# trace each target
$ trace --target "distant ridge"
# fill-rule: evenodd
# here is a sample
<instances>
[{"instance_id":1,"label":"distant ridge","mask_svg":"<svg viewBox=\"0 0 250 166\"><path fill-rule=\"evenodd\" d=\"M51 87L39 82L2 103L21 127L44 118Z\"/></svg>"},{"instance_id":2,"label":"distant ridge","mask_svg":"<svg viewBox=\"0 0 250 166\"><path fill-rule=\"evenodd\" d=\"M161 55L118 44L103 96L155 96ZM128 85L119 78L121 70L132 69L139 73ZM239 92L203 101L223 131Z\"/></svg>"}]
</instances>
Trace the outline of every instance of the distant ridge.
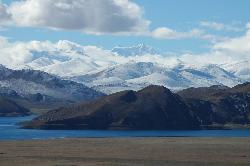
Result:
<instances>
[{"instance_id":1,"label":"distant ridge","mask_svg":"<svg viewBox=\"0 0 250 166\"><path fill-rule=\"evenodd\" d=\"M56 107L74 103L75 102L92 100L104 95L103 93L97 91L87 87L82 84L67 80L64 80L56 76L49 74L45 72L28 69L19 70L15 70L9 69L1 65L0 68L0 96L13 100L19 104L29 108L56 108Z\"/></svg>"}]
</instances>

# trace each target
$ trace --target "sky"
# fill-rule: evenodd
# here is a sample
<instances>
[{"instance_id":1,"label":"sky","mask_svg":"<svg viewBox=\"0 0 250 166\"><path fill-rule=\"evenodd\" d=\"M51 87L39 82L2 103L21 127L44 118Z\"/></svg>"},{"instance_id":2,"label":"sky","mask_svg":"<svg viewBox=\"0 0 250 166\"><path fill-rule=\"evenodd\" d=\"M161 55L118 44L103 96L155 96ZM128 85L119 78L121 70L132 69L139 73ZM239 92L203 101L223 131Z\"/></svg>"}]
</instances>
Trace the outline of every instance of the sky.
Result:
<instances>
[{"instance_id":1,"label":"sky","mask_svg":"<svg viewBox=\"0 0 250 166\"><path fill-rule=\"evenodd\" d=\"M198 54L208 52L217 45L222 42L226 42L234 38L239 38L245 35L248 31L247 25L250 20L250 0L158 0L89 0L85 1L81 0L25 0L21 1L15 0L2 0L0 3L0 36L7 38L10 42L39 40L40 41L48 40L54 42L61 40L69 40L84 45L94 45L108 49L118 45L127 46L144 43L158 49L162 52L170 52L181 53L190 52Z\"/></svg>"}]
</instances>

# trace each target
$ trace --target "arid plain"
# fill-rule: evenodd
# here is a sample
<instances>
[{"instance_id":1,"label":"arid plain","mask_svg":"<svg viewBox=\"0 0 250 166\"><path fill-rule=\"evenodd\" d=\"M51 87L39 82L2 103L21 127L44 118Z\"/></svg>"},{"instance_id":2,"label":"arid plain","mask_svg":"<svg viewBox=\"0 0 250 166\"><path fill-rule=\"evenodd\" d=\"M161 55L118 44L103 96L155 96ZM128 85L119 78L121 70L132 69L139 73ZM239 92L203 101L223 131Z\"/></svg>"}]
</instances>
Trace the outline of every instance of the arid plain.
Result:
<instances>
[{"instance_id":1,"label":"arid plain","mask_svg":"<svg viewBox=\"0 0 250 166\"><path fill-rule=\"evenodd\" d=\"M207 165L230 166L248 166L250 163L250 138L205 138L183 137L163 137L161 138L91 138L44 140L22 141L0 141L0 165L3 166L86 166L101 166L105 165L108 166L112 165L116 166L127 166L162 165L185 166Z\"/></svg>"}]
</instances>

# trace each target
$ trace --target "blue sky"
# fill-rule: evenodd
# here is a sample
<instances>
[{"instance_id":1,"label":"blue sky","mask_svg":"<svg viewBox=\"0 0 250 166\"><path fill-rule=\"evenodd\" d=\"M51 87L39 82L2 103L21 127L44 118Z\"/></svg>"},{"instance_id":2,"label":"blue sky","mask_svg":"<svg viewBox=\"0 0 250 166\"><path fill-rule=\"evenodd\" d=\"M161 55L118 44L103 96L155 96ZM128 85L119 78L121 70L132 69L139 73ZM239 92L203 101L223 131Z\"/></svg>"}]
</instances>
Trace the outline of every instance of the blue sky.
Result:
<instances>
[{"instance_id":1,"label":"blue sky","mask_svg":"<svg viewBox=\"0 0 250 166\"><path fill-rule=\"evenodd\" d=\"M246 33L245 25L250 21L250 0L170 0L135 0L131 2L135 2L144 12L143 19L147 20L151 22L149 28L150 32L159 27L166 27L178 32L187 32L193 29L198 29L204 31L204 33L220 37L235 37L243 35ZM4 36L8 38L12 41L48 40L56 42L56 41L64 39L72 41L84 45L95 45L109 49L117 45L123 45L127 46L142 43L148 44L165 52L187 52L189 51L198 53L208 51L213 42L195 37L185 37L178 39L161 39L146 35L125 35L103 34L104 35L89 34L76 30L54 30L47 28L37 26L36 28L32 26L28 27L26 26L4 25L4 30L0 32L0 36ZM201 25L201 22L217 23L225 26L223 29L217 30L207 26ZM10 4L14 1L8 0L2 0L3 3Z\"/></svg>"}]
</instances>

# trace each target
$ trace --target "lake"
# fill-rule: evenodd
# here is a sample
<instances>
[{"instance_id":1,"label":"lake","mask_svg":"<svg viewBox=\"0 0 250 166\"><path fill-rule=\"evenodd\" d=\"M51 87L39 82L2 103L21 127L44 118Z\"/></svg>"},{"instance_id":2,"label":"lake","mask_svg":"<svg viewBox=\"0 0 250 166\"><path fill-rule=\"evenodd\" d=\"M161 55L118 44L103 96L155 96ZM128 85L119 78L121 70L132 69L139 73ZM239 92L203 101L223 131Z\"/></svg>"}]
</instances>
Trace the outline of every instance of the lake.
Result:
<instances>
[{"instance_id":1,"label":"lake","mask_svg":"<svg viewBox=\"0 0 250 166\"><path fill-rule=\"evenodd\" d=\"M250 130L200 130L170 131L121 131L99 130L40 130L20 129L17 123L30 120L35 116L31 116L29 117L0 117L0 140L20 140L43 139L67 138L86 137L250 137Z\"/></svg>"}]
</instances>

